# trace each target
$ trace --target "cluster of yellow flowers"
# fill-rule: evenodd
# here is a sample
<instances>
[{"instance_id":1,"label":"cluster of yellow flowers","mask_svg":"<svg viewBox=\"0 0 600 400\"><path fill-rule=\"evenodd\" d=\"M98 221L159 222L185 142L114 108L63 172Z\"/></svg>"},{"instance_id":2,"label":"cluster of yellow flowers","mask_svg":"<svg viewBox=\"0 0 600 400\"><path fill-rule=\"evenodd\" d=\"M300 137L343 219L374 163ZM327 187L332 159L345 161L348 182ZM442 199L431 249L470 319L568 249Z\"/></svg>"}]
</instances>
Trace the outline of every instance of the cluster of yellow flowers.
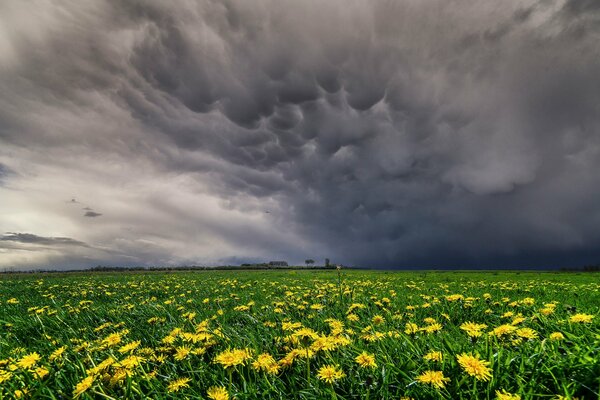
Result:
<instances>
[{"instance_id":1,"label":"cluster of yellow flowers","mask_svg":"<svg viewBox=\"0 0 600 400\"><path fill-rule=\"evenodd\" d=\"M234 277L225 273L208 279L190 274L147 278L141 275L130 279L81 278L74 283L67 280L39 279L22 283L34 297L0 292L0 303L5 308L3 345L0 349L0 397L29 397L42 387L62 392L55 397L137 397L151 391L158 396L165 392L217 400L233 399L249 383L264 385L263 391L314 388L322 396L351 388L353 394L385 375L405 398L418 398L470 390L474 385L499 400L521 399L515 392L521 390L511 375L516 371L499 354L531 356L543 350L573 362L594 364L593 355L575 356L569 343L600 343L596 305L580 313L563 302L534 295L536 286L533 282L470 280L452 282L440 280L432 283L408 275L401 279L385 275L343 277L339 275L277 275L272 279ZM40 338L21 339L28 325L45 332ZM564 294L567 284L549 281L545 291ZM578 285L577 290L592 294L600 292L599 284ZM550 376L544 384L560 392L562 386ZM571 398L581 387L574 387L572 393L560 393ZM396 365L409 366L410 370L395 371ZM285 386L297 381L295 388ZM543 393L549 398L557 393Z\"/></svg>"}]
</instances>

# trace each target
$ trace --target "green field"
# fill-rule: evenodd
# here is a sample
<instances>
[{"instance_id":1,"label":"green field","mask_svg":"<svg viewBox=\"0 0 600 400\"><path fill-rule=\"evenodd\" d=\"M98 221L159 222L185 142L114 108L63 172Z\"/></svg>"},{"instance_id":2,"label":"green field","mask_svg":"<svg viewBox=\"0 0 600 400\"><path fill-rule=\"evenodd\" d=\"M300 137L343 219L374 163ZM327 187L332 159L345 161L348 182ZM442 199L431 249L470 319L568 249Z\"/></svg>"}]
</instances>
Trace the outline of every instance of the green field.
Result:
<instances>
[{"instance_id":1,"label":"green field","mask_svg":"<svg viewBox=\"0 0 600 400\"><path fill-rule=\"evenodd\" d=\"M77 398L120 399L125 398L284 399L551 399L566 398L597 399L600 388L600 274L492 272L380 272L330 270L326 271L233 271L19 275L0 275L0 398Z\"/></svg>"}]
</instances>

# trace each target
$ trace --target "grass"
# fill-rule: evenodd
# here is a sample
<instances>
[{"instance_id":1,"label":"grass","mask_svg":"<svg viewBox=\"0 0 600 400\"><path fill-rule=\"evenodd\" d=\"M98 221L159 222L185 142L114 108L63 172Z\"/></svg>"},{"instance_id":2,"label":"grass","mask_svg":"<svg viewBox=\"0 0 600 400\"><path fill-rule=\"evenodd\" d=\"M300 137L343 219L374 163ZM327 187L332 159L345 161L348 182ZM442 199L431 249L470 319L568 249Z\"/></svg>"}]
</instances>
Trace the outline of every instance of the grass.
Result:
<instances>
[{"instance_id":1,"label":"grass","mask_svg":"<svg viewBox=\"0 0 600 400\"><path fill-rule=\"evenodd\" d=\"M0 276L0 398L112 398L313 399L546 399L567 398L596 399L600 390L600 275L520 272L423 272L317 271L232 271L23 275ZM461 366L459 358L471 361Z\"/></svg>"}]
</instances>

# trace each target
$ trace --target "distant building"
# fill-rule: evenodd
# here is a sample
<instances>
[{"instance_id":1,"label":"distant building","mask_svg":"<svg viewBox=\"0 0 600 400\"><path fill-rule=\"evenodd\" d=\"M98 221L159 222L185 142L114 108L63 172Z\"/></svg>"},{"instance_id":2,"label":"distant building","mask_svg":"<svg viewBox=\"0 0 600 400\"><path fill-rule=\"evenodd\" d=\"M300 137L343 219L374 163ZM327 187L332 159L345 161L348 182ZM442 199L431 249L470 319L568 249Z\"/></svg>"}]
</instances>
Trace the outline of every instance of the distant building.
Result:
<instances>
[{"instance_id":1,"label":"distant building","mask_svg":"<svg viewBox=\"0 0 600 400\"><path fill-rule=\"evenodd\" d=\"M288 265L289 264L285 261L271 261L267 264L270 266L277 267L287 267Z\"/></svg>"}]
</instances>

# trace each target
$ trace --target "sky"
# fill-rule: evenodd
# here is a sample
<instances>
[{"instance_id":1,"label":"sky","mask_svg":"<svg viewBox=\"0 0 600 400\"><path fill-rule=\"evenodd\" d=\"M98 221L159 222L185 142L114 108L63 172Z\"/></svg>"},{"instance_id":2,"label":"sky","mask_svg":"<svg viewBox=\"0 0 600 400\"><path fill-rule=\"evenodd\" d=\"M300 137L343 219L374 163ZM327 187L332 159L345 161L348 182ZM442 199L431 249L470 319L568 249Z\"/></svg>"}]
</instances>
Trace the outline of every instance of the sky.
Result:
<instances>
[{"instance_id":1,"label":"sky","mask_svg":"<svg viewBox=\"0 0 600 400\"><path fill-rule=\"evenodd\" d=\"M600 263L600 2L596 0L507 0L503 1L447 0L350 1L188 0L80 0L73 2L46 0L4 0L0 2L0 269L68 269L107 265L116 266L217 265L280 260L302 264L306 258L372 268L550 268Z\"/></svg>"}]
</instances>

